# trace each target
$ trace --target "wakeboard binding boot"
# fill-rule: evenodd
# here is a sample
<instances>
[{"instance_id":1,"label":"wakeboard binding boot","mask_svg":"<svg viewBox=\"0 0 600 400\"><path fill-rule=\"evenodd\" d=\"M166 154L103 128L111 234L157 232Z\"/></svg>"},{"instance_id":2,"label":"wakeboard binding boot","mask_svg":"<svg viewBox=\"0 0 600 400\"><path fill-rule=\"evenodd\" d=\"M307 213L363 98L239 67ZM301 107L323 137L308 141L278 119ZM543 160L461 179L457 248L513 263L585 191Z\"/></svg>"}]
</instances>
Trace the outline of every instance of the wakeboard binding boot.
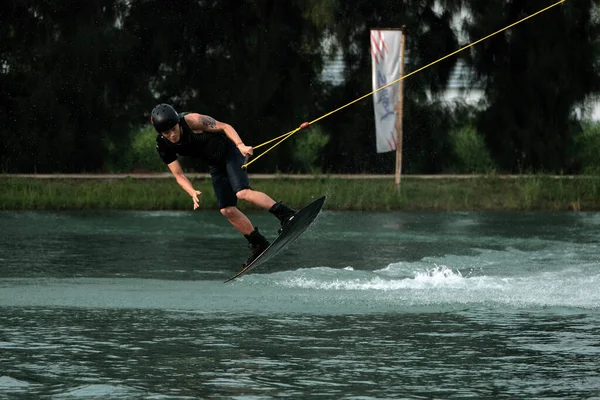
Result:
<instances>
[{"instance_id":1,"label":"wakeboard binding boot","mask_svg":"<svg viewBox=\"0 0 600 400\"><path fill-rule=\"evenodd\" d=\"M281 226L279 230L278 229L278 234L280 234L286 225L293 219L297 212L293 209L287 206L281 202L276 202L269 210L269 212L274 215L280 220Z\"/></svg>"},{"instance_id":2,"label":"wakeboard binding boot","mask_svg":"<svg viewBox=\"0 0 600 400\"><path fill-rule=\"evenodd\" d=\"M269 247L270 243L259 231L255 226L253 233L252 231L249 235L244 235L249 242L248 246L252 252L246 261L243 266L245 267L251 263L261 254Z\"/></svg>"}]
</instances>

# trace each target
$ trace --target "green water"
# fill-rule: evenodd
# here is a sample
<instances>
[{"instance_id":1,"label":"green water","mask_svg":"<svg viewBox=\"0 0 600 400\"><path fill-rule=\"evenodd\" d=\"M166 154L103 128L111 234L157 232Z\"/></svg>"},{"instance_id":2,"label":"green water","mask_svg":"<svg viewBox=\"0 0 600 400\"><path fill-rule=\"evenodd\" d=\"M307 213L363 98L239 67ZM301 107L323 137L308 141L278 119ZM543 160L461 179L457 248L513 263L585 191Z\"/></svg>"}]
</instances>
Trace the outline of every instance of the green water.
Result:
<instances>
[{"instance_id":1,"label":"green water","mask_svg":"<svg viewBox=\"0 0 600 400\"><path fill-rule=\"evenodd\" d=\"M600 213L363 213L324 211L307 233L276 260L230 284L222 284L246 256L245 242L217 212L66 212L60 213L0 212L0 398L121 398L132 399L227 398L463 398L592 398L600 396L600 290ZM253 222L272 237L276 234L277 222L266 213L251 215Z\"/></svg>"}]
</instances>

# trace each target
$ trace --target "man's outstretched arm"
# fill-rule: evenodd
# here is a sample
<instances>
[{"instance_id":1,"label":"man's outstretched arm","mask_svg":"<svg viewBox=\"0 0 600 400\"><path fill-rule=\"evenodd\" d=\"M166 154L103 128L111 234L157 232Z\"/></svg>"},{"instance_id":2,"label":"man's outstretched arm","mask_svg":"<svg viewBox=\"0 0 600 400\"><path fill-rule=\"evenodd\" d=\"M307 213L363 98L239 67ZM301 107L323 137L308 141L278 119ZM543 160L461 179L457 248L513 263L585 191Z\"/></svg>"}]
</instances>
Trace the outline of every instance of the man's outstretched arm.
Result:
<instances>
[{"instance_id":1,"label":"man's outstretched arm","mask_svg":"<svg viewBox=\"0 0 600 400\"><path fill-rule=\"evenodd\" d=\"M167 165L174 176L178 184L192 197L194 205L194 209L197 209L200 205L198 196L201 195L201 192L195 189L189 180L184 174L183 170L178 160L176 160Z\"/></svg>"}]
</instances>

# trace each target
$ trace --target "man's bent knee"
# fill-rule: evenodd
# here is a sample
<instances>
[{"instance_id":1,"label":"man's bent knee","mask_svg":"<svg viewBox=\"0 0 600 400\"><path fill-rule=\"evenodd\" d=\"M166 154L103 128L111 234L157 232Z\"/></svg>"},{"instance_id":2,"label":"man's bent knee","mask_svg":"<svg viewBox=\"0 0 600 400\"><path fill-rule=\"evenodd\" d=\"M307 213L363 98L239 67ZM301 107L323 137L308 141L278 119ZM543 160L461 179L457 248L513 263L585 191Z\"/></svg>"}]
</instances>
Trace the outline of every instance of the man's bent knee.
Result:
<instances>
[{"instance_id":1,"label":"man's bent knee","mask_svg":"<svg viewBox=\"0 0 600 400\"><path fill-rule=\"evenodd\" d=\"M241 200L248 200L248 197L251 191L250 189L244 189L242 190L241 190L236 193L236 197Z\"/></svg>"},{"instance_id":2,"label":"man's bent knee","mask_svg":"<svg viewBox=\"0 0 600 400\"><path fill-rule=\"evenodd\" d=\"M237 208L233 206L229 206L231 207L227 207L220 209L221 214L227 218L229 219L235 215L237 214Z\"/></svg>"}]
</instances>

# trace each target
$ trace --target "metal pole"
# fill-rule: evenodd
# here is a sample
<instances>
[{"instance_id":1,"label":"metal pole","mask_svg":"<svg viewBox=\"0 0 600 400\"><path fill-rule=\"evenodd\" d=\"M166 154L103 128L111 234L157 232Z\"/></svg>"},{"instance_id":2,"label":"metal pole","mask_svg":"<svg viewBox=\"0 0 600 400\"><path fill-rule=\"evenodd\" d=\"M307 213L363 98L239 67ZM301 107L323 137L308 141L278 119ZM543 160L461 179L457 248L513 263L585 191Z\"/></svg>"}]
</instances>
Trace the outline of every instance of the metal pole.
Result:
<instances>
[{"instance_id":1,"label":"metal pole","mask_svg":"<svg viewBox=\"0 0 600 400\"><path fill-rule=\"evenodd\" d=\"M396 191L399 192L400 185L402 166L403 130L403 83L403 79L399 81L397 111L397 119L396 123L397 137L396 162L395 173L395 183ZM404 77L404 59L405 47L406 27L403 25L401 29L402 33L400 47L400 77Z\"/></svg>"}]
</instances>

